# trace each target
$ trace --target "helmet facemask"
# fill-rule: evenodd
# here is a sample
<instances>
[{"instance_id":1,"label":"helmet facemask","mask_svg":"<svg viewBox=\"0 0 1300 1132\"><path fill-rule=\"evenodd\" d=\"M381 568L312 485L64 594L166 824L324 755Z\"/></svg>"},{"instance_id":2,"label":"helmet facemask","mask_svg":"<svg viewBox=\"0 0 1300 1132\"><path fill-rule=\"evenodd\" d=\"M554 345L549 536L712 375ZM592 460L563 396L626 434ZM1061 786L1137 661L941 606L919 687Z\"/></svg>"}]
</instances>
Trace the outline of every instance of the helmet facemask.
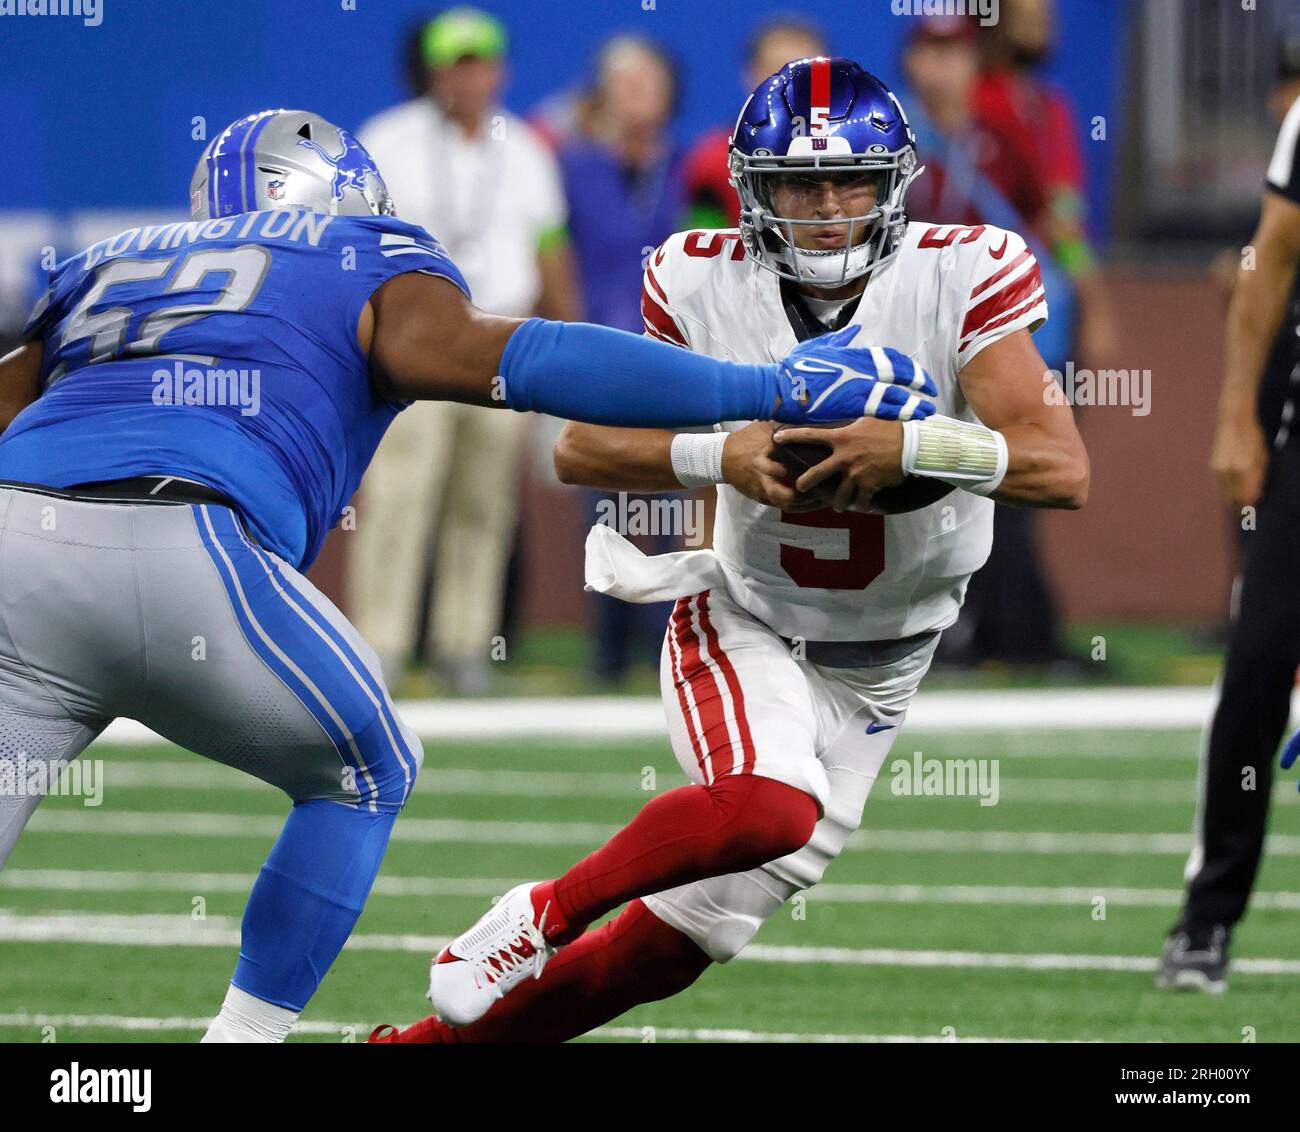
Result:
<instances>
[{"instance_id":1,"label":"helmet facemask","mask_svg":"<svg viewBox=\"0 0 1300 1132\"><path fill-rule=\"evenodd\" d=\"M729 159L730 176L741 201L740 230L747 252L761 265L786 280L826 288L837 287L861 277L889 262L896 254L906 224L905 197L911 182L921 173L911 144L892 152L880 145L878 153L835 152L841 139L827 138L829 152L816 152L813 147L819 139L799 139L801 152L783 157L757 151L751 156L733 147ZM876 204L861 215L806 219L780 215L772 201L777 178L796 176L822 177L861 171L876 178ZM801 248L796 239L796 229L847 225L847 241L844 247L823 249Z\"/></svg>"}]
</instances>

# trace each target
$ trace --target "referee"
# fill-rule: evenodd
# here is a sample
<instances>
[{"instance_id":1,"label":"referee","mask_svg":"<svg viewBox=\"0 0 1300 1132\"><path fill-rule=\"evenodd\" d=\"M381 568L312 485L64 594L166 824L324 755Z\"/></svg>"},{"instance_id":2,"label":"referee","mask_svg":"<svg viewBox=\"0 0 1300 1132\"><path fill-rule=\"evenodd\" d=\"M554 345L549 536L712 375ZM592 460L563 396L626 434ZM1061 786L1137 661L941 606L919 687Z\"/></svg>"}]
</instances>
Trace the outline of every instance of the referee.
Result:
<instances>
[{"instance_id":1,"label":"referee","mask_svg":"<svg viewBox=\"0 0 1300 1132\"><path fill-rule=\"evenodd\" d=\"M1167 937L1156 981L1157 987L1191 987L1212 992L1226 990L1227 949L1232 930L1244 914L1263 849L1273 777L1272 762L1287 723L1300 653L1300 422L1295 419L1300 378L1300 20L1283 28L1272 109L1283 122L1266 180L1259 225L1251 244L1255 260L1242 259L1228 313L1224 372L1211 465L1225 499L1240 512L1246 533L1238 605L1231 631L1218 703L1208 730L1199 780L1195 844L1185 870L1187 890L1182 913Z\"/></svg>"}]
</instances>

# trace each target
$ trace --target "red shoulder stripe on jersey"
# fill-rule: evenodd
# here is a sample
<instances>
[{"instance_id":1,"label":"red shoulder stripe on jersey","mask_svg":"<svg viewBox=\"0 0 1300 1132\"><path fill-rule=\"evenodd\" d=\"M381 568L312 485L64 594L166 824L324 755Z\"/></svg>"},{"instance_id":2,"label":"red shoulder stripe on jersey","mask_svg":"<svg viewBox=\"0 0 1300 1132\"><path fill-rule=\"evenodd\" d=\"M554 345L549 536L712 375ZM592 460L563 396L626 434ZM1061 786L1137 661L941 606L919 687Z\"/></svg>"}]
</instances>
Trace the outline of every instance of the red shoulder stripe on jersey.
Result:
<instances>
[{"instance_id":1,"label":"red shoulder stripe on jersey","mask_svg":"<svg viewBox=\"0 0 1300 1132\"><path fill-rule=\"evenodd\" d=\"M1038 290L1020 305L964 336L959 345L959 349L964 349L973 340L983 334L1013 321L1027 313L1042 302L1045 297L1045 292L1040 286Z\"/></svg>"},{"instance_id":2,"label":"red shoulder stripe on jersey","mask_svg":"<svg viewBox=\"0 0 1300 1132\"><path fill-rule=\"evenodd\" d=\"M681 348L679 343L665 337L649 325L645 325L644 328L645 333L657 340Z\"/></svg>"},{"instance_id":3,"label":"red shoulder stripe on jersey","mask_svg":"<svg viewBox=\"0 0 1300 1132\"><path fill-rule=\"evenodd\" d=\"M1019 256L987 279L976 285L971 294L970 299L972 301L982 294L986 293L990 288L1019 268L1032 253L1027 247Z\"/></svg>"},{"instance_id":4,"label":"red shoulder stripe on jersey","mask_svg":"<svg viewBox=\"0 0 1300 1132\"><path fill-rule=\"evenodd\" d=\"M673 318L655 299L647 286L643 285L641 311L646 328L674 344L689 349L689 344Z\"/></svg>"},{"instance_id":5,"label":"red shoulder stripe on jersey","mask_svg":"<svg viewBox=\"0 0 1300 1132\"><path fill-rule=\"evenodd\" d=\"M1041 273L1036 260L1029 271L969 308L961 329L960 337L964 339L1000 314L1020 304L1033 293L1042 289Z\"/></svg>"},{"instance_id":6,"label":"red shoulder stripe on jersey","mask_svg":"<svg viewBox=\"0 0 1300 1132\"><path fill-rule=\"evenodd\" d=\"M652 289L666 307L668 304L668 298L665 291L656 278L652 270L647 268L646 277Z\"/></svg>"},{"instance_id":7,"label":"red shoulder stripe on jersey","mask_svg":"<svg viewBox=\"0 0 1300 1132\"><path fill-rule=\"evenodd\" d=\"M705 632L710 654L721 670L731 698L736 728L741 747L741 765L738 773L752 773L755 761L755 749L747 717L744 695L737 675L730 659L720 643L719 637L709 615L707 590L698 599L700 619Z\"/></svg>"}]
</instances>

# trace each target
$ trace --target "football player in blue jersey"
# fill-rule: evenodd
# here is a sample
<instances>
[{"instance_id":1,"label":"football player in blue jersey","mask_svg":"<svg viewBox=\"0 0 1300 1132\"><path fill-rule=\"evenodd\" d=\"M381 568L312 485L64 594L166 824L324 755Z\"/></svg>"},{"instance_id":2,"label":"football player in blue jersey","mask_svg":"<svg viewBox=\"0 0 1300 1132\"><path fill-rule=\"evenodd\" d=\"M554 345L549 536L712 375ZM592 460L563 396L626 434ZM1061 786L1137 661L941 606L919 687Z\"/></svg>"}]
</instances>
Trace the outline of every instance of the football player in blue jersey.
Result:
<instances>
[{"instance_id":1,"label":"football player in blue jersey","mask_svg":"<svg viewBox=\"0 0 1300 1132\"><path fill-rule=\"evenodd\" d=\"M179 745L281 787L295 803L246 904L239 961L207 1041L282 1041L353 928L423 758L420 742L395 712L373 651L303 575L351 498L388 424L411 399L449 399L615 425L675 427L754 417L802 423L858 417L920 418L933 411L927 377L905 387L876 378L871 354L840 335L803 344L778 365L735 365L596 326L494 317L472 306L463 278L432 235L397 219L374 161L347 133L311 113L273 109L236 121L209 144L190 185L193 222L131 228L59 264L25 331L25 343L0 364L0 779L60 769L117 717L135 718ZM40 799L24 790L0 790L0 866Z\"/></svg>"}]
</instances>

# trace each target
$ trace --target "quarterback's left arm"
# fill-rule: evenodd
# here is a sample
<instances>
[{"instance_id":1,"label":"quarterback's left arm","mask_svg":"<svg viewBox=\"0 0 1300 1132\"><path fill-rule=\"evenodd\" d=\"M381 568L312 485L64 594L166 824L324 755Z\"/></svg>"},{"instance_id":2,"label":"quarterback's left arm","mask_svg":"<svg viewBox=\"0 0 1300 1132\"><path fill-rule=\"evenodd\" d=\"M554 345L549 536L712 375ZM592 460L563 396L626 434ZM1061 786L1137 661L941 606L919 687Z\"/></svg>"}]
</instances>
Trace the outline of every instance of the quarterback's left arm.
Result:
<instances>
[{"instance_id":1,"label":"quarterback's left arm","mask_svg":"<svg viewBox=\"0 0 1300 1132\"><path fill-rule=\"evenodd\" d=\"M991 497L1001 501L1022 506L1071 509L1081 508L1087 500L1090 478L1089 458L1074 422L1072 410L1064 398L1056 395L1056 386L1027 329L1017 330L987 345L962 370L957 378L965 397L985 427L1000 434L1007 450L1006 471Z\"/></svg>"},{"instance_id":2,"label":"quarterback's left arm","mask_svg":"<svg viewBox=\"0 0 1300 1132\"><path fill-rule=\"evenodd\" d=\"M37 339L26 342L0 360L0 433L7 429L15 417L25 408L38 398L40 391L40 374L43 355L43 344Z\"/></svg>"}]
</instances>

